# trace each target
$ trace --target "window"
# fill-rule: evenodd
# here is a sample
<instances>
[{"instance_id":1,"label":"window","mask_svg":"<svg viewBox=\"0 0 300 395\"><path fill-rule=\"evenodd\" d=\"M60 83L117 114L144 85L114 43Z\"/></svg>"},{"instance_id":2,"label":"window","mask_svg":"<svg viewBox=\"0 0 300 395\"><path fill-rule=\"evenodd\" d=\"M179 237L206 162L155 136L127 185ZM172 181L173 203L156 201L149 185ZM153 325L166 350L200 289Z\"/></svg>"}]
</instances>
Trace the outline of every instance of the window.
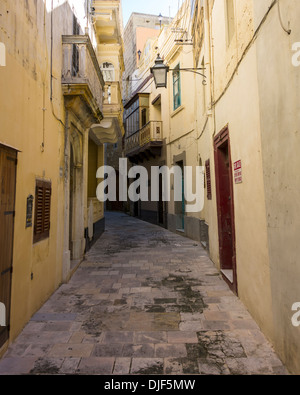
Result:
<instances>
[{"instance_id":1,"label":"window","mask_svg":"<svg viewBox=\"0 0 300 395\"><path fill-rule=\"evenodd\" d=\"M137 132L140 128L140 123L139 104L139 99L138 99L127 109L126 118L126 136L128 137Z\"/></svg>"},{"instance_id":2,"label":"window","mask_svg":"<svg viewBox=\"0 0 300 395\"><path fill-rule=\"evenodd\" d=\"M234 0L226 0L226 13L227 33L227 44L229 45L233 37L235 30L235 19L234 4Z\"/></svg>"},{"instance_id":3,"label":"window","mask_svg":"<svg viewBox=\"0 0 300 395\"><path fill-rule=\"evenodd\" d=\"M74 77L78 75L79 69L79 52L78 48L76 44L73 44L72 61L72 76ZM73 35L79 35L80 33L80 26L77 19L75 15L73 15Z\"/></svg>"},{"instance_id":4,"label":"window","mask_svg":"<svg viewBox=\"0 0 300 395\"><path fill-rule=\"evenodd\" d=\"M180 71L180 65L178 65L173 72L173 109L175 110L179 107L181 106L181 90Z\"/></svg>"},{"instance_id":5,"label":"window","mask_svg":"<svg viewBox=\"0 0 300 395\"><path fill-rule=\"evenodd\" d=\"M39 180L37 180L36 183L35 209L34 232L34 238L33 242L35 243L49 237L50 229L50 218L51 196L52 191L51 186L51 182Z\"/></svg>"},{"instance_id":6,"label":"window","mask_svg":"<svg viewBox=\"0 0 300 395\"><path fill-rule=\"evenodd\" d=\"M142 114L142 125L140 126L144 127L146 125L147 121L147 111L146 109L142 109L141 116Z\"/></svg>"},{"instance_id":7,"label":"window","mask_svg":"<svg viewBox=\"0 0 300 395\"><path fill-rule=\"evenodd\" d=\"M212 194L211 179L210 164L210 160L208 160L205 162L206 176L206 180L207 194L207 198L208 200L212 200Z\"/></svg>"},{"instance_id":8,"label":"window","mask_svg":"<svg viewBox=\"0 0 300 395\"><path fill-rule=\"evenodd\" d=\"M103 76L105 82L111 82L115 81L115 74L114 65L110 63L106 62L101 65L101 69Z\"/></svg>"}]
</instances>

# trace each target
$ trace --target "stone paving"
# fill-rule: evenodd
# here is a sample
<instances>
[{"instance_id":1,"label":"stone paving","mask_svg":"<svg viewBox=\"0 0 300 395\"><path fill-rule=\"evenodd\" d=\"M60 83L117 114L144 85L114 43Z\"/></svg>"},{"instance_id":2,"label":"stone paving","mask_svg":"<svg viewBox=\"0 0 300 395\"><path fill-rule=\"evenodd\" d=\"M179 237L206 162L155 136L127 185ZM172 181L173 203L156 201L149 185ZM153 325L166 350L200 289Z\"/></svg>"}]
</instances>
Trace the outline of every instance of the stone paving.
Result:
<instances>
[{"instance_id":1,"label":"stone paving","mask_svg":"<svg viewBox=\"0 0 300 395\"><path fill-rule=\"evenodd\" d=\"M277 375L287 373L281 362L241 302L229 289L200 244L156 226L141 221L121 213L106 213L107 230L88 253L69 283L61 286L33 317L16 340L10 347L0 362L0 375L38 374L119 375L180 375L184 374L203 375L245 375L254 374Z\"/></svg>"}]
</instances>

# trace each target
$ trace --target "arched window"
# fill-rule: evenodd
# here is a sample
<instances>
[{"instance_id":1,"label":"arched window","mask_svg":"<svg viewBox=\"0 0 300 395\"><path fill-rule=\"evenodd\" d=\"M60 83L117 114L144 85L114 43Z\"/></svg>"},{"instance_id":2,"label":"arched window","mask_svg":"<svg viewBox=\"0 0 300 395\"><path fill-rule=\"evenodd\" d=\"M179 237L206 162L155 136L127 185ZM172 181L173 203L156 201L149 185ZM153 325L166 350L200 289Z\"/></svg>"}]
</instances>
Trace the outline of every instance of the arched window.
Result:
<instances>
[{"instance_id":1,"label":"arched window","mask_svg":"<svg viewBox=\"0 0 300 395\"><path fill-rule=\"evenodd\" d=\"M101 65L101 69L103 76L105 82L111 82L115 81L115 74L114 65L108 62L106 62Z\"/></svg>"}]
</instances>

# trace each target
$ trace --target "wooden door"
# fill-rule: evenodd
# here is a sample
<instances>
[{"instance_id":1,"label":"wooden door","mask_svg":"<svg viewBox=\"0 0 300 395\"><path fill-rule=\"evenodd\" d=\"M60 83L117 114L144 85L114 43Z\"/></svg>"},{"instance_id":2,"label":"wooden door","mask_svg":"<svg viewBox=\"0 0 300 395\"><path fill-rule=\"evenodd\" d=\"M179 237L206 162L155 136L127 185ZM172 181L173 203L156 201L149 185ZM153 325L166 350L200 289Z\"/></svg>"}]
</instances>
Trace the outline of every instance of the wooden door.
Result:
<instances>
[{"instance_id":1,"label":"wooden door","mask_svg":"<svg viewBox=\"0 0 300 395\"><path fill-rule=\"evenodd\" d=\"M234 292L237 292L236 264L235 249L235 236L234 213L233 187L230 148L228 129L226 127L215 139L215 160L216 182L217 203L218 223L219 243L220 265L223 276Z\"/></svg>"},{"instance_id":2,"label":"wooden door","mask_svg":"<svg viewBox=\"0 0 300 395\"><path fill-rule=\"evenodd\" d=\"M0 302L5 305L6 315L6 326L0 327L0 348L5 342L9 336L10 309L11 293L12 262L13 258L13 240L14 230L15 198L16 176L17 154L15 150L0 146Z\"/></svg>"}]
</instances>

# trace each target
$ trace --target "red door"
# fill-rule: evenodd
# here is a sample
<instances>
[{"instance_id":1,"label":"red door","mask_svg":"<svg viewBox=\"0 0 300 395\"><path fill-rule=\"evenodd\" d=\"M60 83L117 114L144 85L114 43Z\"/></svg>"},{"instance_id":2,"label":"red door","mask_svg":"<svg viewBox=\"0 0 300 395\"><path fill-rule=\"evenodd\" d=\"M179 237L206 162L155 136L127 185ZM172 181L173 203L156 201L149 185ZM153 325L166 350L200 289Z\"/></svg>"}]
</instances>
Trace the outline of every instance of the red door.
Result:
<instances>
[{"instance_id":1,"label":"red door","mask_svg":"<svg viewBox=\"0 0 300 395\"><path fill-rule=\"evenodd\" d=\"M237 293L236 259L235 246L234 206L232 173L229 136L228 128L224 128L216 137L214 142L215 160L216 184L218 222L219 244L220 263L221 271L224 278L230 286L233 291Z\"/></svg>"},{"instance_id":2,"label":"red door","mask_svg":"<svg viewBox=\"0 0 300 395\"><path fill-rule=\"evenodd\" d=\"M17 153L15 150L0 146L0 302L4 304L6 312L5 322L6 326L0 326L0 347L5 343L9 336L10 307L11 291L12 264L13 250L14 219L15 201L16 169Z\"/></svg>"}]
</instances>

